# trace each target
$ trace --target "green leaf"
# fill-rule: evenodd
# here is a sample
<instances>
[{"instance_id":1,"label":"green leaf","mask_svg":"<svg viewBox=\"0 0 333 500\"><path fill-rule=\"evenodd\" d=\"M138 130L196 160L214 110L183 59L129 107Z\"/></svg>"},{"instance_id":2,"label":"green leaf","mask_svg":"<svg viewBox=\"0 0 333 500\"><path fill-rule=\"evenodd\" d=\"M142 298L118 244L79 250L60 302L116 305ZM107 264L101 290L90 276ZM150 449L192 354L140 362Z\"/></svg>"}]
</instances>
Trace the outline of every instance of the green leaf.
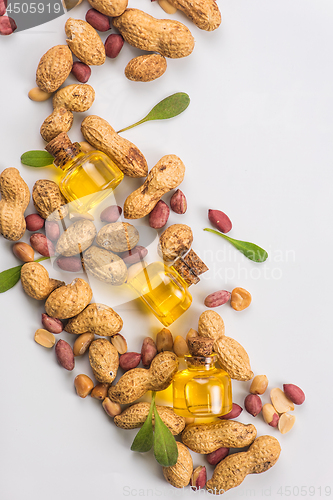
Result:
<instances>
[{"instance_id":1,"label":"green leaf","mask_svg":"<svg viewBox=\"0 0 333 500\"><path fill-rule=\"evenodd\" d=\"M209 228L205 228L204 231L208 231L218 235L228 241L237 249L242 253L249 259L255 262L263 262L268 258L268 254L265 250L258 246L252 243L238 240L231 238L220 232Z\"/></svg>"},{"instance_id":2,"label":"green leaf","mask_svg":"<svg viewBox=\"0 0 333 500\"><path fill-rule=\"evenodd\" d=\"M153 120L157 120L168 119L176 116L182 113L189 105L190 101L188 94L182 92L178 92L169 96L161 101L141 120L129 126L118 131L117 133L119 133L132 128L145 122Z\"/></svg>"},{"instance_id":3,"label":"green leaf","mask_svg":"<svg viewBox=\"0 0 333 500\"><path fill-rule=\"evenodd\" d=\"M154 454L156 459L159 464L165 467L173 466L177 463L178 455L178 449L176 441L173 435L167 426L163 422L161 418L158 413L156 406L154 401L154 424L155 428L154 439Z\"/></svg>"},{"instance_id":4,"label":"green leaf","mask_svg":"<svg viewBox=\"0 0 333 500\"><path fill-rule=\"evenodd\" d=\"M29 151L24 153L21 157L21 162L25 165L33 167L45 167L53 164L53 160L54 160L53 156L46 151L40 150L32 150L34 151Z\"/></svg>"},{"instance_id":5,"label":"green leaf","mask_svg":"<svg viewBox=\"0 0 333 500\"><path fill-rule=\"evenodd\" d=\"M6 291L10 289L19 281L20 277L21 269L23 265L24 264L17 266L6 270L0 273L0 293L6 292Z\"/></svg>"},{"instance_id":6,"label":"green leaf","mask_svg":"<svg viewBox=\"0 0 333 500\"><path fill-rule=\"evenodd\" d=\"M19 281L21 272L21 269L24 264L22 264L9 269L8 269L0 273L0 293L6 292L8 290L15 286L15 284ZM43 260L50 258L48 257L42 257L37 260L34 262L39 262Z\"/></svg>"},{"instance_id":7,"label":"green leaf","mask_svg":"<svg viewBox=\"0 0 333 500\"><path fill-rule=\"evenodd\" d=\"M143 452L147 452L152 448L153 444L153 426L152 421L153 409L155 398L155 392L152 393L152 399L149 412L146 420L141 428L137 434L132 444L131 449L132 451Z\"/></svg>"}]
</instances>

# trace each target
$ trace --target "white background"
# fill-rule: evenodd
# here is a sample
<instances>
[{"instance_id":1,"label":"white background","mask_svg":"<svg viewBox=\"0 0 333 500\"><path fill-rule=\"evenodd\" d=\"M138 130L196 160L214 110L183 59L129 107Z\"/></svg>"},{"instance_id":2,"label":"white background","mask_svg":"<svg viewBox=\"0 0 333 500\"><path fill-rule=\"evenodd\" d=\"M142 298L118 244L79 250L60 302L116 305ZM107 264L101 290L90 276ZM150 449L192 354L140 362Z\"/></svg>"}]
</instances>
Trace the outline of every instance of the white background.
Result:
<instances>
[{"instance_id":1,"label":"white background","mask_svg":"<svg viewBox=\"0 0 333 500\"><path fill-rule=\"evenodd\" d=\"M228 498L285 498L291 486L291 497L322 498L332 482L332 266L332 86L333 6L331 0L225 0L220 3L223 19L220 29L211 33L201 31L179 12L174 17L189 26L197 42L191 57L169 61L165 76L148 84L129 82L122 73L129 59L141 52L126 45L116 60L108 59L102 67L93 67L90 83L96 90L96 100L88 114L102 115L117 130L142 118L158 101L176 91L188 92L192 103L183 115L168 121L147 123L123 134L144 152L150 168L165 154L176 153L186 164L186 176L181 188L187 196L189 211L183 216L172 213L168 223L188 223L195 233L193 246L211 269L192 290L194 301L189 311L169 328L175 336L196 327L205 296L213 291L241 286L251 291L253 302L244 312L235 312L228 304L217 309L226 322L226 334L239 340L248 351L255 374L268 374L270 388L291 382L302 387L307 395L305 404L295 409L296 423L292 431L284 436L264 423L260 415L254 419L244 411L238 420L257 425L258 435L269 433L279 438L283 452L276 466L265 474L248 476L242 485L226 494ZM1 379L2 383L0 496L2 500L121 498L128 496L196 498L189 488L180 492L166 483L152 453L141 455L129 451L135 432L118 430L96 401L77 397L72 383L77 373L91 373L86 359L78 360L74 372L66 372L55 361L54 350L45 350L33 341L34 332L39 327L43 304L27 297L19 284L1 296ZM20 155L27 150L44 148L38 128L51 111L51 102L34 103L26 95L35 84L35 71L40 57L52 46L65 43L64 16L45 25L0 39L1 78L0 83L0 170L10 166L18 168L31 189L37 178L54 178L55 169L38 170L20 165ZM233 221L232 237L257 243L269 251L269 258L263 265L250 262L219 237L202 230L209 225L206 212L210 207L225 211ZM131 351L139 350L144 336L154 336L160 326L153 316L145 314L137 302L116 308L125 321L123 331ZM13 243L0 239L1 270L19 264L10 249ZM146 0L130 3L157 17L168 17L157 4ZM142 181L127 178L116 191L119 203ZM242 405L250 383L234 383L234 401ZM112 295L104 288L94 288L95 299L112 306ZM83 140L80 131L81 116L77 114L70 135L73 140ZM71 12L72 17L83 18L89 5L85 2ZM205 465L205 458L193 453L194 465ZM62 276L48 263L44 264L55 278ZM58 336L73 343L72 335L64 333ZM26 213L34 212L31 204ZM209 478L213 468L207 467Z\"/></svg>"}]
</instances>

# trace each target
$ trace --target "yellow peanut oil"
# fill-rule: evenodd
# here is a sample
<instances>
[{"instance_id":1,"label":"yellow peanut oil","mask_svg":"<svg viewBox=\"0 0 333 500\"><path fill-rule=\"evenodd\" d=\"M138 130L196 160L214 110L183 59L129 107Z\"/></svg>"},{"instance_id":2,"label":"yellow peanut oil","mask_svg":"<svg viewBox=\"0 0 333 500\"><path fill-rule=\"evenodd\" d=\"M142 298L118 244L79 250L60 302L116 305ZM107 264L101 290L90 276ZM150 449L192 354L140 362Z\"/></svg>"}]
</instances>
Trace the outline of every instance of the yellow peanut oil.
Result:
<instances>
[{"instance_id":1,"label":"yellow peanut oil","mask_svg":"<svg viewBox=\"0 0 333 500\"><path fill-rule=\"evenodd\" d=\"M138 293L140 298L159 320L164 326L168 326L181 316L190 306L192 302L192 298L190 294L186 283L176 270L157 261L146 266L129 281L129 285Z\"/></svg>"},{"instance_id":2,"label":"yellow peanut oil","mask_svg":"<svg viewBox=\"0 0 333 500\"><path fill-rule=\"evenodd\" d=\"M62 168L64 174L59 183L59 188L66 199L71 202L75 209L80 212L86 212L99 203L122 181L124 175L112 160L106 155L99 151L92 151L87 153L83 152L79 153L75 158L67 162Z\"/></svg>"},{"instance_id":3,"label":"yellow peanut oil","mask_svg":"<svg viewBox=\"0 0 333 500\"><path fill-rule=\"evenodd\" d=\"M205 417L220 416L229 413L232 408L232 393L231 380L227 372L215 366L216 356L213 352L213 354L200 358L189 355L185 355L184 359L187 363L187 369L181 371L176 374L173 380L173 408L176 413L184 417ZM195 364L195 360L199 360L200 364Z\"/></svg>"}]
</instances>

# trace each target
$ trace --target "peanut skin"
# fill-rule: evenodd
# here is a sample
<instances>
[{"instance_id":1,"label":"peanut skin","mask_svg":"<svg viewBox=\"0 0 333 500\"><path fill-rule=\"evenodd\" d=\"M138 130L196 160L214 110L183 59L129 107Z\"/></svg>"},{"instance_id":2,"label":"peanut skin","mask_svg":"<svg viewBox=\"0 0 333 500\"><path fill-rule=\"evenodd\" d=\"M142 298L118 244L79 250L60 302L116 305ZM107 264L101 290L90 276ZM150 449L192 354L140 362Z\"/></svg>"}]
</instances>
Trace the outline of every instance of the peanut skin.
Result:
<instances>
[{"instance_id":1,"label":"peanut skin","mask_svg":"<svg viewBox=\"0 0 333 500\"><path fill-rule=\"evenodd\" d=\"M261 473L266 471L275 465L279 457L281 450L280 444L276 438L267 435L258 437L247 451L233 454L227 457L216 466L212 478L207 482L206 487L211 493L220 494L225 492L234 487L240 485L248 474Z\"/></svg>"},{"instance_id":2,"label":"peanut skin","mask_svg":"<svg viewBox=\"0 0 333 500\"><path fill-rule=\"evenodd\" d=\"M135 368L125 373L114 386L111 386L108 393L109 398L113 401L122 404L132 403L138 399L149 390L158 391L166 389L171 383L174 376L178 369L178 357L173 353L168 351L159 353L153 360L149 369Z\"/></svg>"}]
</instances>

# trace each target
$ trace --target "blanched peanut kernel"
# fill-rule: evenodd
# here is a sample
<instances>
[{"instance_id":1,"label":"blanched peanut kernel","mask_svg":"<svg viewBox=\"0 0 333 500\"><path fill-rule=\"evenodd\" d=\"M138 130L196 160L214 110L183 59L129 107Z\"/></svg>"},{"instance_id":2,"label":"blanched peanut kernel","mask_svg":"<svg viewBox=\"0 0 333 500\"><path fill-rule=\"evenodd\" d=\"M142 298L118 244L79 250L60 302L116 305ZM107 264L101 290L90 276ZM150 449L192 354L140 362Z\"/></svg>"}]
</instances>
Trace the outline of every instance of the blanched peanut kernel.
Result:
<instances>
[{"instance_id":1,"label":"blanched peanut kernel","mask_svg":"<svg viewBox=\"0 0 333 500\"><path fill-rule=\"evenodd\" d=\"M116 349L120 355L121 355L127 352L127 343L125 338L120 334L116 334L111 338L111 342L112 344Z\"/></svg>"},{"instance_id":2,"label":"blanched peanut kernel","mask_svg":"<svg viewBox=\"0 0 333 500\"><path fill-rule=\"evenodd\" d=\"M281 433L284 434L290 431L292 428L295 422L295 416L287 413L283 413L280 417L278 424L278 427Z\"/></svg>"},{"instance_id":3,"label":"blanched peanut kernel","mask_svg":"<svg viewBox=\"0 0 333 500\"><path fill-rule=\"evenodd\" d=\"M73 348L74 356L80 356L84 354L88 349L90 345L94 339L94 334L88 333L83 333L75 340Z\"/></svg>"},{"instance_id":4,"label":"blanched peanut kernel","mask_svg":"<svg viewBox=\"0 0 333 500\"><path fill-rule=\"evenodd\" d=\"M29 91L28 96L31 100L38 102L40 102L48 100L52 95L52 93L48 93L43 91L38 87L35 87Z\"/></svg>"},{"instance_id":5,"label":"blanched peanut kernel","mask_svg":"<svg viewBox=\"0 0 333 500\"><path fill-rule=\"evenodd\" d=\"M189 353L189 349L187 344L185 340L182 336L179 335L175 337L173 348L175 354L179 357L184 357L184 355Z\"/></svg>"},{"instance_id":6,"label":"blanched peanut kernel","mask_svg":"<svg viewBox=\"0 0 333 500\"><path fill-rule=\"evenodd\" d=\"M94 388L91 393L91 397L102 401L106 398L109 386L108 384L98 383Z\"/></svg>"},{"instance_id":7,"label":"blanched peanut kernel","mask_svg":"<svg viewBox=\"0 0 333 500\"><path fill-rule=\"evenodd\" d=\"M84 141L79 142L79 143L81 147L81 151L84 152L88 152L92 151L96 149L87 142L85 141Z\"/></svg>"},{"instance_id":8,"label":"blanched peanut kernel","mask_svg":"<svg viewBox=\"0 0 333 500\"><path fill-rule=\"evenodd\" d=\"M294 410L294 405L292 401L288 399L284 392L279 388L275 388L271 390L270 395L271 400L272 404L277 412L279 413L283 413Z\"/></svg>"},{"instance_id":9,"label":"blanched peanut kernel","mask_svg":"<svg viewBox=\"0 0 333 500\"><path fill-rule=\"evenodd\" d=\"M88 376L84 374L79 374L81 375L77 375L74 381L74 385L77 393L81 398L85 398L92 390L94 386L93 382Z\"/></svg>"},{"instance_id":10,"label":"blanched peanut kernel","mask_svg":"<svg viewBox=\"0 0 333 500\"><path fill-rule=\"evenodd\" d=\"M186 340L187 344L190 338L191 339L195 337L198 337L199 335L197 331L192 328L191 328L187 334L186 336Z\"/></svg>"},{"instance_id":11,"label":"blanched peanut kernel","mask_svg":"<svg viewBox=\"0 0 333 500\"><path fill-rule=\"evenodd\" d=\"M177 8L173 6L173 5L168 2L168 0L158 0L159 5L165 12L169 14L174 14L176 11L177 13Z\"/></svg>"},{"instance_id":12,"label":"blanched peanut kernel","mask_svg":"<svg viewBox=\"0 0 333 500\"><path fill-rule=\"evenodd\" d=\"M39 344L43 346L43 347L50 348L55 344L55 340L56 340L53 334L48 331L44 329L38 329L35 333L34 340Z\"/></svg>"},{"instance_id":13,"label":"blanched peanut kernel","mask_svg":"<svg viewBox=\"0 0 333 500\"><path fill-rule=\"evenodd\" d=\"M252 298L251 299L251 294L246 290L242 288L238 287L231 292L231 307L232 307L237 311L241 311L248 307L250 305Z\"/></svg>"},{"instance_id":14,"label":"blanched peanut kernel","mask_svg":"<svg viewBox=\"0 0 333 500\"><path fill-rule=\"evenodd\" d=\"M119 403L112 402L108 397L106 397L103 402L102 405L105 411L109 416L113 418L114 417L122 412L121 407Z\"/></svg>"},{"instance_id":15,"label":"blanched peanut kernel","mask_svg":"<svg viewBox=\"0 0 333 500\"><path fill-rule=\"evenodd\" d=\"M256 375L252 381L250 388L250 393L260 395L264 394L267 388L268 384L268 379L266 375Z\"/></svg>"}]
</instances>

